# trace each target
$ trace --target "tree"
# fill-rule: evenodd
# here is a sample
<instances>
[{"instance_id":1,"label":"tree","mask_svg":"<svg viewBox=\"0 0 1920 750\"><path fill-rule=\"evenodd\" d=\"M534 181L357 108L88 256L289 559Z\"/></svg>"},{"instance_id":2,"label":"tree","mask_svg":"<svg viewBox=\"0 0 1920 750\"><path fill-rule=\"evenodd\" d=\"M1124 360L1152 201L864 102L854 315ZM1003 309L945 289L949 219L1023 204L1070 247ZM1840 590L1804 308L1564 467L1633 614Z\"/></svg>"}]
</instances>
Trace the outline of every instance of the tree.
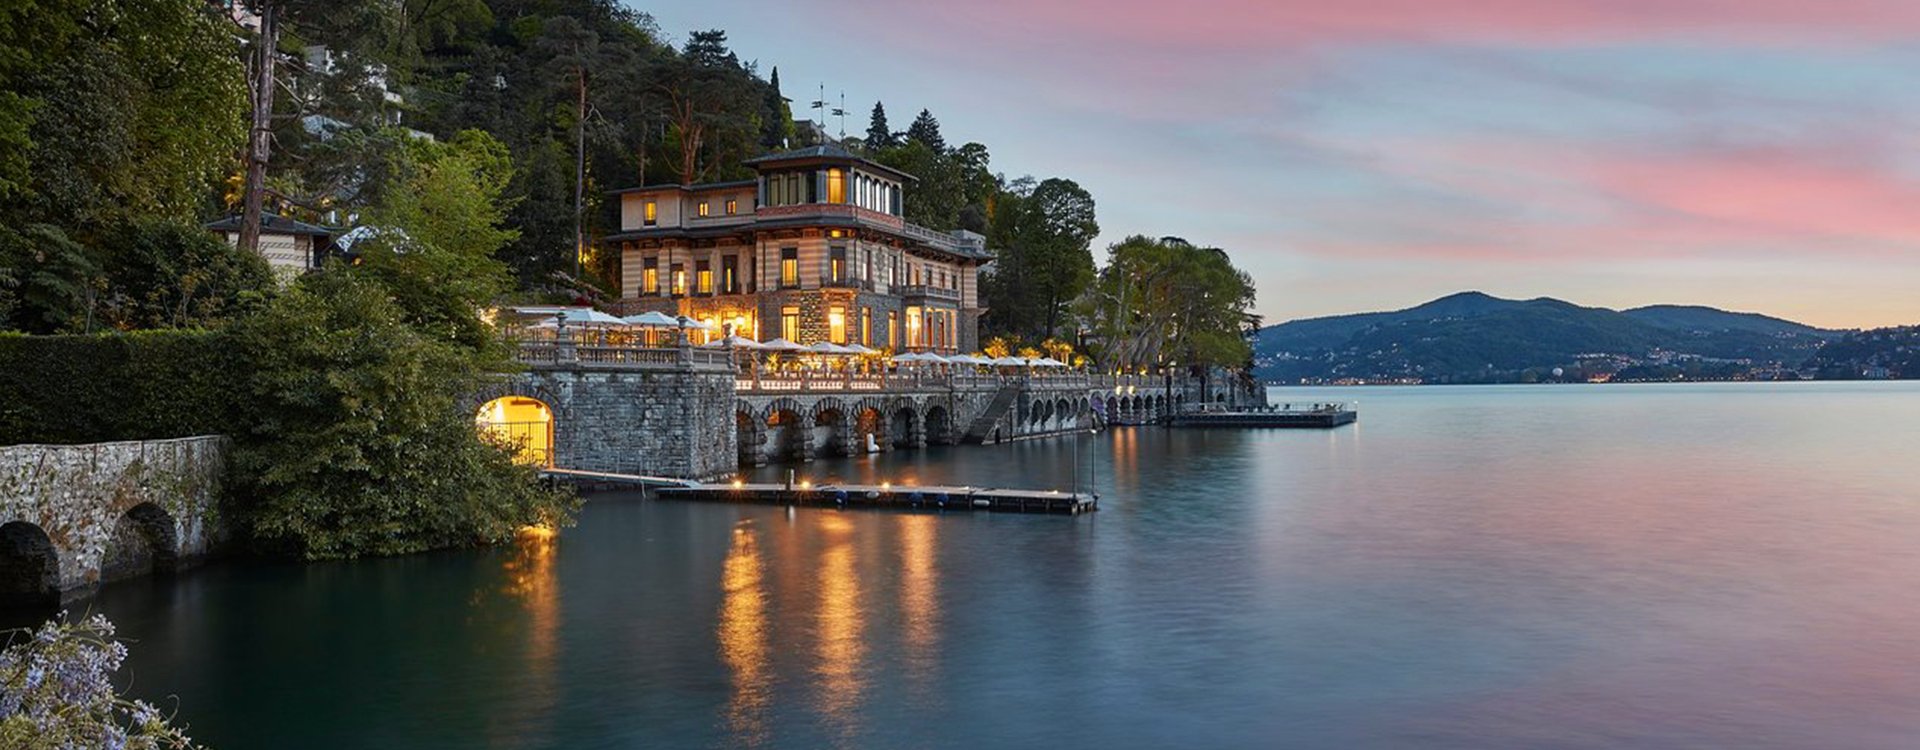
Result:
<instances>
[{"instance_id":1,"label":"tree","mask_svg":"<svg viewBox=\"0 0 1920 750\"><path fill-rule=\"evenodd\" d=\"M98 320L103 324L120 330L216 326L249 312L264 302L276 280L263 256L242 250L193 224L163 220L144 220L104 238L98 252L103 281L98 297Z\"/></svg>"},{"instance_id":2,"label":"tree","mask_svg":"<svg viewBox=\"0 0 1920 750\"><path fill-rule=\"evenodd\" d=\"M20 228L0 226L0 327L40 334L83 331L90 327L90 303L100 282L100 269L86 249L68 237L60 227L37 222Z\"/></svg>"},{"instance_id":3,"label":"tree","mask_svg":"<svg viewBox=\"0 0 1920 750\"><path fill-rule=\"evenodd\" d=\"M471 348L409 323L412 314L380 276L337 264L325 271L302 277L264 311L235 325L232 338L250 366L237 385L235 397L247 412L232 455L236 527L264 551L320 559L403 553L505 540L524 526L563 523L575 505L569 496L542 488L531 467L514 464L510 447L483 441L463 399L483 387L491 364Z\"/></svg>"},{"instance_id":4,"label":"tree","mask_svg":"<svg viewBox=\"0 0 1920 750\"><path fill-rule=\"evenodd\" d=\"M1051 178L1038 183L1027 195L1012 194L1000 197L1001 205L994 218L995 237L1001 250L994 275L983 287L994 330L1015 333L1041 340L1056 337L1068 304L1081 295L1094 276L1090 244L1099 231L1092 196L1071 179Z\"/></svg>"},{"instance_id":5,"label":"tree","mask_svg":"<svg viewBox=\"0 0 1920 750\"><path fill-rule=\"evenodd\" d=\"M1175 363L1200 368L1215 366L1240 367L1250 364L1251 351L1245 336L1259 321L1251 312L1255 291L1249 275L1234 267L1223 249L1195 246L1174 236L1156 240L1136 234L1110 247L1107 263L1092 290L1076 306L1104 346L1100 354L1104 365L1125 369Z\"/></svg>"},{"instance_id":6,"label":"tree","mask_svg":"<svg viewBox=\"0 0 1920 750\"><path fill-rule=\"evenodd\" d=\"M890 129L885 111L882 102L876 101L870 116L870 122L864 142L864 146L869 153L878 153L886 149L892 148L898 145L898 139Z\"/></svg>"},{"instance_id":7,"label":"tree","mask_svg":"<svg viewBox=\"0 0 1920 750\"><path fill-rule=\"evenodd\" d=\"M946 149L946 143L941 135L938 122L928 109L922 109L910 126L906 134L908 141L922 144L935 153L943 153Z\"/></svg>"},{"instance_id":8,"label":"tree","mask_svg":"<svg viewBox=\"0 0 1920 750\"><path fill-rule=\"evenodd\" d=\"M786 147L793 135L794 127L789 101L785 98L781 91L777 66L771 69L762 112L763 123L762 130L761 147L768 151L780 150Z\"/></svg>"},{"instance_id":9,"label":"tree","mask_svg":"<svg viewBox=\"0 0 1920 750\"><path fill-rule=\"evenodd\" d=\"M362 270L390 288L412 324L433 336L485 351L497 343L480 314L513 286L510 273L493 255L517 234L504 224L511 201L503 195L512 173L511 157L505 146L483 131L467 130L444 142L412 141L396 181L401 187L387 192L385 201L371 210L370 239L353 247L362 259Z\"/></svg>"}]
</instances>

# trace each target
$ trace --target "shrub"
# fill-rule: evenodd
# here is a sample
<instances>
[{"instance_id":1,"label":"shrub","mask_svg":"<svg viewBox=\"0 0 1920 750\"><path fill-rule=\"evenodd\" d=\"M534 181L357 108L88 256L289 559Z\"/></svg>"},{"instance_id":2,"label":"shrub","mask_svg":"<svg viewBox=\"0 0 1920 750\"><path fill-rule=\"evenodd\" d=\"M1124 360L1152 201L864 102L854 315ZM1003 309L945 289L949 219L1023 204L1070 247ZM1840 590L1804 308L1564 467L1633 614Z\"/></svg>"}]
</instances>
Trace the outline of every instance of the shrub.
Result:
<instances>
[{"instance_id":1,"label":"shrub","mask_svg":"<svg viewBox=\"0 0 1920 750\"><path fill-rule=\"evenodd\" d=\"M0 444L31 443L71 443L166 438L229 432L234 427L233 383L245 373L223 335L208 332L170 330L115 334L40 336L0 333L0 392L8 395L0 401Z\"/></svg>"}]
</instances>

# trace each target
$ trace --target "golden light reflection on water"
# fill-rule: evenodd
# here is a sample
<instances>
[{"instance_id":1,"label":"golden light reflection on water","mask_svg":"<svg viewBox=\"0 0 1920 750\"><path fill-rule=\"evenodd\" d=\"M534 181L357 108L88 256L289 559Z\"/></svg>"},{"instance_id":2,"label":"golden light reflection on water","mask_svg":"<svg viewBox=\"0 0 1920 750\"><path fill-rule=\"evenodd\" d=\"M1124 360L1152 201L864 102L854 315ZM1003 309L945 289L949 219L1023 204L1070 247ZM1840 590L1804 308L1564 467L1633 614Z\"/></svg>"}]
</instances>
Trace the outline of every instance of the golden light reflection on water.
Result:
<instances>
[{"instance_id":1,"label":"golden light reflection on water","mask_svg":"<svg viewBox=\"0 0 1920 750\"><path fill-rule=\"evenodd\" d=\"M899 516L901 546L900 575L900 593L908 676L915 690L923 692L930 689L938 659L937 651L940 615L935 554L940 519L924 515Z\"/></svg>"},{"instance_id":2,"label":"golden light reflection on water","mask_svg":"<svg viewBox=\"0 0 1920 750\"><path fill-rule=\"evenodd\" d=\"M514 692L517 699L508 703L510 716L493 723L495 734L505 733L512 736L499 738L505 745L524 738L538 719L553 716L557 707L557 666L558 636L561 625L558 576L555 567L558 539L554 530L543 527L529 527L519 534L502 564L503 580L499 593L518 602L526 617L522 677Z\"/></svg>"},{"instance_id":3,"label":"golden light reflection on water","mask_svg":"<svg viewBox=\"0 0 1920 750\"><path fill-rule=\"evenodd\" d=\"M764 714L770 699L766 598L763 579L763 564L755 530L748 520L734 526L732 543L723 567L723 601L718 624L718 640L722 658L732 672L732 693L727 712L728 722L736 743L741 746L760 746L767 737Z\"/></svg>"},{"instance_id":4,"label":"golden light reflection on water","mask_svg":"<svg viewBox=\"0 0 1920 750\"><path fill-rule=\"evenodd\" d=\"M868 678L865 663L865 614L861 605L861 591L856 566L856 549L851 538L853 524L842 516L822 514L819 526L827 547L822 551L818 567L819 608L816 619L817 692L820 714L849 738L856 733Z\"/></svg>"}]
</instances>

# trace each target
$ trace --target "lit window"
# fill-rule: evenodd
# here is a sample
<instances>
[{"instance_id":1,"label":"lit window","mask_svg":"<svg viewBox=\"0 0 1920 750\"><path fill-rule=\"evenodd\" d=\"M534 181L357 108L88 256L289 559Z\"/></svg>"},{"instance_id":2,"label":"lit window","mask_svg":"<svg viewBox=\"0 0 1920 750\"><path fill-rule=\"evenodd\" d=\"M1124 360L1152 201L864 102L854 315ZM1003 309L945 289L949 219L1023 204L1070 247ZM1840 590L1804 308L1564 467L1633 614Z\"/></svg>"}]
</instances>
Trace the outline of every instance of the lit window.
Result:
<instances>
[{"instance_id":1,"label":"lit window","mask_svg":"<svg viewBox=\"0 0 1920 750\"><path fill-rule=\"evenodd\" d=\"M707 201L700 201L697 206L697 215L700 217L708 217L710 214L710 203Z\"/></svg>"},{"instance_id":2,"label":"lit window","mask_svg":"<svg viewBox=\"0 0 1920 750\"><path fill-rule=\"evenodd\" d=\"M652 226L657 224L657 204L652 201L647 201L644 206L644 224L648 226Z\"/></svg>"},{"instance_id":3,"label":"lit window","mask_svg":"<svg viewBox=\"0 0 1920 750\"><path fill-rule=\"evenodd\" d=\"M781 286L789 288L798 286L798 248L783 248L781 252L780 281Z\"/></svg>"},{"instance_id":4,"label":"lit window","mask_svg":"<svg viewBox=\"0 0 1920 750\"><path fill-rule=\"evenodd\" d=\"M872 346L872 313L871 308L863 307L861 311L860 323L861 327L860 343L865 346Z\"/></svg>"},{"instance_id":5,"label":"lit window","mask_svg":"<svg viewBox=\"0 0 1920 750\"><path fill-rule=\"evenodd\" d=\"M781 337L791 341L796 341L800 338L799 331L799 306L786 306L781 309Z\"/></svg>"},{"instance_id":6,"label":"lit window","mask_svg":"<svg viewBox=\"0 0 1920 750\"><path fill-rule=\"evenodd\" d=\"M846 343L846 324L844 307L832 306L828 312L829 338L832 343L839 344Z\"/></svg>"},{"instance_id":7,"label":"lit window","mask_svg":"<svg viewBox=\"0 0 1920 750\"><path fill-rule=\"evenodd\" d=\"M687 291L687 276L682 264L673 264L671 267L671 293L676 296L685 295Z\"/></svg>"},{"instance_id":8,"label":"lit window","mask_svg":"<svg viewBox=\"0 0 1920 750\"><path fill-rule=\"evenodd\" d=\"M737 214L737 199L728 199L725 203L725 214L730 216Z\"/></svg>"},{"instance_id":9,"label":"lit window","mask_svg":"<svg viewBox=\"0 0 1920 750\"><path fill-rule=\"evenodd\" d=\"M705 261L698 261L696 268L696 287L698 294L709 295L713 293L713 275L709 263Z\"/></svg>"},{"instance_id":10,"label":"lit window","mask_svg":"<svg viewBox=\"0 0 1920 750\"><path fill-rule=\"evenodd\" d=\"M846 249L842 247L832 247L829 251L830 256L829 263L829 281L834 282L841 282L846 280Z\"/></svg>"},{"instance_id":11,"label":"lit window","mask_svg":"<svg viewBox=\"0 0 1920 750\"><path fill-rule=\"evenodd\" d=\"M659 293L658 261L652 258L648 258L643 261L642 284L641 293L646 294L655 294Z\"/></svg>"},{"instance_id":12,"label":"lit window","mask_svg":"<svg viewBox=\"0 0 1920 750\"><path fill-rule=\"evenodd\" d=\"M829 169L827 175L827 187L828 193L826 202L836 204L845 203L845 173L838 169Z\"/></svg>"}]
</instances>

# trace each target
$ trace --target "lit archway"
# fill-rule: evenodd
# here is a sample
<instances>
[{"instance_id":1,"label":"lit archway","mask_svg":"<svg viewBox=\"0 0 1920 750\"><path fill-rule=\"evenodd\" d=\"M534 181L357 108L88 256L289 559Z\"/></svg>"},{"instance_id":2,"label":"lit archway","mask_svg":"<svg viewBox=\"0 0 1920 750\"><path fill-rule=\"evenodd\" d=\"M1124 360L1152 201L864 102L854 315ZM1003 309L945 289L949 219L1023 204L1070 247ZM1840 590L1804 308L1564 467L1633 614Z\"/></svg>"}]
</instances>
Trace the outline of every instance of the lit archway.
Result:
<instances>
[{"instance_id":1,"label":"lit archway","mask_svg":"<svg viewBox=\"0 0 1920 750\"><path fill-rule=\"evenodd\" d=\"M476 419L478 425L485 434L514 446L516 461L539 466L553 466L553 412L546 404L538 400L521 396L507 396L489 401L479 409Z\"/></svg>"}]
</instances>

